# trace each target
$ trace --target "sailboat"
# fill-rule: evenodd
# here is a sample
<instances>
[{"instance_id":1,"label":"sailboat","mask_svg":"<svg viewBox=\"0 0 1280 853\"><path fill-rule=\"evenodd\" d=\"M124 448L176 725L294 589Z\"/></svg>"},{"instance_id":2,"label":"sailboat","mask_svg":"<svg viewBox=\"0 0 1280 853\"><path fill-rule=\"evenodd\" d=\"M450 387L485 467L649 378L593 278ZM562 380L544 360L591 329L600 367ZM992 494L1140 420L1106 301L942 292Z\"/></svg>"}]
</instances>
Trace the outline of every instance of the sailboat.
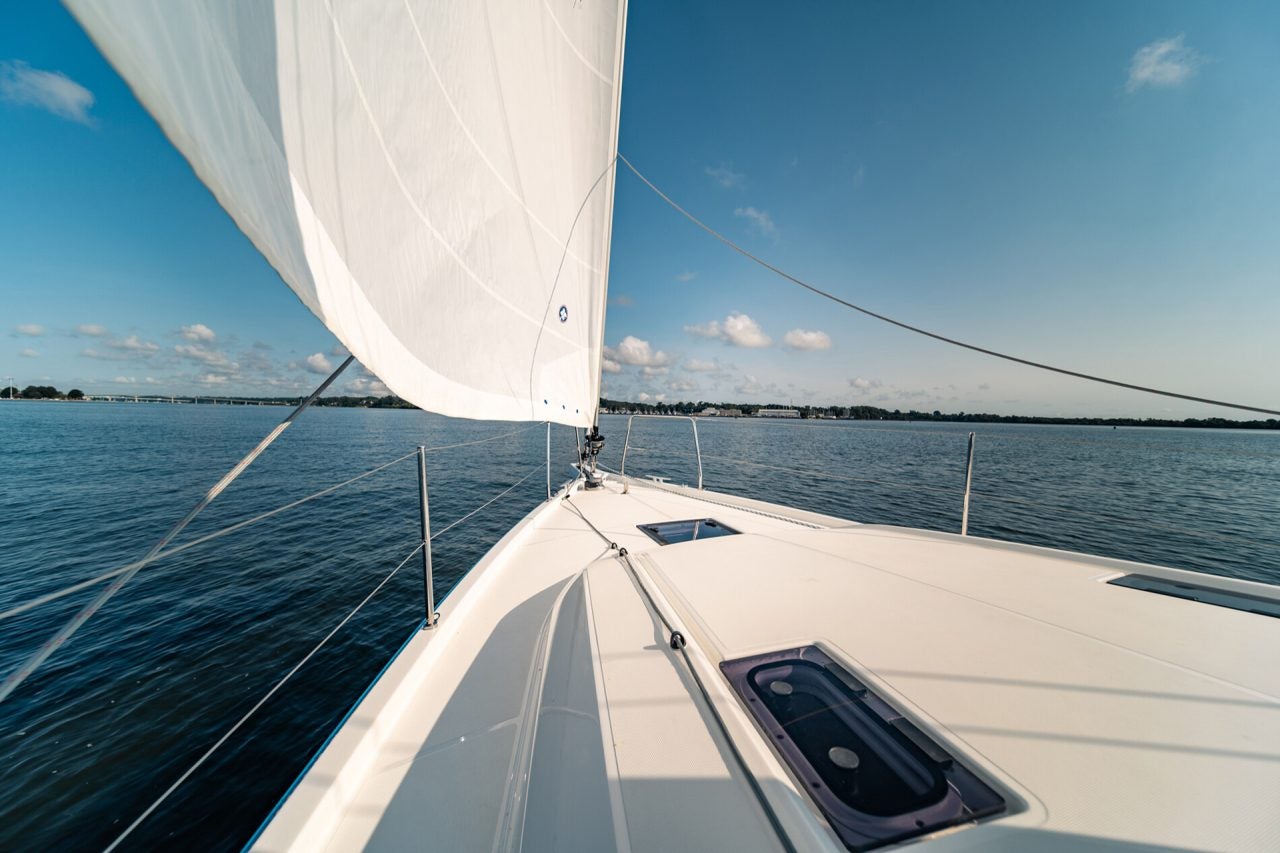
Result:
<instances>
[{"instance_id":1,"label":"sailboat","mask_svg":"<svg viewBox=\"0 0 1280 853\"><path fill-rule=\"evenodd\" d=\"M303 302L353 355L399 396L429 411L460 418L557 423L585 431L578 473L508 532L437 607L431 595L427 475L421 468L428 603L420 625L324 744L246 847L255 850L865 850L919 843L924 850L1276 850L1280 835L1280 587L957 534L857 523L764 501L604 469L598 418L626 13L622 0L186 3L157 0L68 0L74 14L229 214Z\"/></svg>"}]
</instances>

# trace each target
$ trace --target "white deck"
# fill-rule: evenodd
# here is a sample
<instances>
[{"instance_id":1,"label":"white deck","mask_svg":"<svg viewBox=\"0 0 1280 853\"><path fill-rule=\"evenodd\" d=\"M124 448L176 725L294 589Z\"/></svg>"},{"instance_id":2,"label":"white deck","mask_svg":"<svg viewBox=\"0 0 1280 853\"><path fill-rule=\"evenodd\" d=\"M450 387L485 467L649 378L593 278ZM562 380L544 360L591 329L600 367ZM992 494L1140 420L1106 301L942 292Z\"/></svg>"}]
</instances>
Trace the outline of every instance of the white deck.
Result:
<instances>
[{"instance_id":1,"label":"white deck","mask_svg":"<svg viewBox=\"0 0 1280 853\"><path fill-rule=\"evenodd\" d=\"M1068 850L1087 844L1105 849L1280 850L1280 619L1109 585L1104 580L1135 570L1275 598L1276 588L973 538L851 523L712 493L635 482L627 495L617 483L545 504L497 545L442 606L440 626L415 636L319 757L254 844L256 850L442 849L706 850L844 849L756 728L718 670L719 661L816 642L999 788L1013 806L1004 816L924 840L930 849ZM659 547L635 527L639 523L713 516L742 535ZM693 670L668 645L669 632L649 601L686 636ZM634 576L605 538L628 550Z\"/></svg>"}]
</instances>

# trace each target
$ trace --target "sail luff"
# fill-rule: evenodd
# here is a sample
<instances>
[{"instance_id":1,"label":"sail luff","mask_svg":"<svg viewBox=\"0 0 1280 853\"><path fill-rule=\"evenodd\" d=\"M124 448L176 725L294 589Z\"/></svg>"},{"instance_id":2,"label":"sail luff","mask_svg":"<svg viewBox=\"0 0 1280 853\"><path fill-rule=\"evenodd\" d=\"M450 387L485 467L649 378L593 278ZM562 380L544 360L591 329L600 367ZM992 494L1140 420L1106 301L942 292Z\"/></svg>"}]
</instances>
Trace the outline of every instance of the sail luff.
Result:
<instances>
[{"instance_id":1,"label":"sail luff","mask_svg":"<svg viewBox=\"0 0 1280 853\"><path fill-rule=\"evenodd\" d=\"M621 0L616 29L614 102L612 106L613 126L609 147L611 154L611 166L606 190L607 200L606 204L609 214L602 239L604 243L604 286L600 295L598 307L599 316L591 318L598 333L595 339L593 375L596 381L591 422L598 425L600 399L603 395L603 373L609 272L611 260L612 234L618 164L622 87L625 53L627 6L628 0Z\"/></svg>"}]
</instances>

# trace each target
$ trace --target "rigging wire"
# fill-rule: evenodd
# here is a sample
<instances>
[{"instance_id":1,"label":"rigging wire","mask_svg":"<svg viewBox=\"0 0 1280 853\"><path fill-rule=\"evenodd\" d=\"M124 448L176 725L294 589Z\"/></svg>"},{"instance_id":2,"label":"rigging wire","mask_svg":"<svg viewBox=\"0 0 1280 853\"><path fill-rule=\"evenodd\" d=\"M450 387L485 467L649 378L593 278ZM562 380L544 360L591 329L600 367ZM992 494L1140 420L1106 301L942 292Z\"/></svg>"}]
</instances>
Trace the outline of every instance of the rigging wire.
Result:
<instances>
[{"instance_id":1,"label":"rigging wire","mask_svg":"<svg viewBox=\"0 0 1280 853\"><path fill-rule=\"evenodd\" d=\"M1092 521L1140 525L1171 533L1234 544L1242 543L1264 546L1271 544L1265 540L1247 536L1233 536L1227 533L1165 524L1131 515L1088 511L1035 500L980 491L970 491L973 498L1011 504ZM790 475L802 475L835 482L854 482L955 496L964 494L963 489L949 488L857 477L812 470L780 466L726 457L703 454L701 458L784 473ZM1015 521L1005 516L987 527L999 526L1022 535L1031 535L1038 532L1034 530L1021 531L1009 525ZM645 455L662 455L662 451L650 448L631 447L629 452ZM865 524L885 523L890 525L895 522L858 522Z\"/></svg>"},{"instance_id":2,"label":"rigging wire","mask_svg":"<svg viewBox=\"0 0 1280 853\"><path fill-rule=\"evenodd\" d=\"M344 481L273 509L163 551L148 559L138 560L33 599L0 612L0 622L96 585L104 581L222 537L334 492L417 455L416 450ZM475 445L527 432L540 424L534 424L528 427L471 441L425 448L427 453Z\"/></svg>"},{"instance_id":3,"label":"rigging wire","mask_svg":"<svg viewBox=\"0 0 1280 853\"><path fill-rule=\"evenodd\" d=\"M117 576L224 536L331 493L417 455L414 451L349 479L299 499L161 552L152 558L135 561L56 591L49 593L13 607L0 613L0 622L4 620L95 585L103 581Z\"/></svg>"},{"instance_id":4,"label":"rigging wire","mask_svg":"<svg viewBox=\"0 0 1280 853\"><path fill-rule=\"evenodd\" d=\"M430 537L432 541L444 533L469 519L528 480L531 476L543 467L541 464L535 466L518 481L496 496L434 534Z\"/></svg>"},{"instance_id":5,"label":"rigging wire","mask_svg":"<svg viewBox=\"0 0 1280 853\"><path fill-rule=\"evenodd\" d=\"M923 484L912 484L839 474L831 474L797 468L774 465L727 457L704 454L701 459L719 461L735 465L742 465L790 474L807 474L818 478L836 481L861 483L890 486L914 491L920 490L953 495L963 495L963 489L934 486ZM632 453L638 452L642 455L670 455L659 449L632 446L628 451Z\"/></svg>"},{"instance_id":6,"label":"rigging wire","mask_svg":"<svg viewBox=\"0 0 1280 853\"><path fill-rule=\"evenodd\" d=\"M1280 410L1276 410L1185 394L1102 377L1027 359L958 340L912 325L853 303L807 282L773 265L739 245L692 214L664 192L635 167L620 151L617 158L638 178L671 207L700 228L736 252L777 275L819 296L873 318L941 342L1005 360L1048 371L1090 381L1162 396L1257 413L1280 416Z\"/></svg>"},{"instance_id":7,"label":"rigging wire","mask_svg":"<svg viewBox=\"0 0 1280 853\"><path fill-rule=\"evenodd\" d=\"M207 491L200 501L155 544L140 562L128 570L117 575L111 583L30 656L0 684L0 704L20 685L147 564L155 559L157 555L211 503L279 437L337 378L356 358L350 354L322 383L248 453Z\"/></svg>"},{"instance_id":8,"label":"rigging wire","mask_svg":"<svg viewBox=\"0 0 1280 853\"><path fill-rule=\"evenodd\" d=\"M374 589L327 634L233 725L212 745L149 806L105 848L105 853L114 850L140 825L240 728L345 625L425 546L420 542Z\"/></svg>"},{"instance_id":9,"label":"rigging wire","mask_svg":"<svg viewBox=\"0 0 1280 853\"><path fill-rule=\"evenodd\" d=\"M345 625L425 546L420 542L373 590L234 724L154 801L105 849L104 853L114 850L170 796L236 732ZM537 464L519 480L497 495L430 536L431 542L471 518L525 482L543 466ZM417 456L416 451L410 455Z\"/></svg>"}]
</instances>

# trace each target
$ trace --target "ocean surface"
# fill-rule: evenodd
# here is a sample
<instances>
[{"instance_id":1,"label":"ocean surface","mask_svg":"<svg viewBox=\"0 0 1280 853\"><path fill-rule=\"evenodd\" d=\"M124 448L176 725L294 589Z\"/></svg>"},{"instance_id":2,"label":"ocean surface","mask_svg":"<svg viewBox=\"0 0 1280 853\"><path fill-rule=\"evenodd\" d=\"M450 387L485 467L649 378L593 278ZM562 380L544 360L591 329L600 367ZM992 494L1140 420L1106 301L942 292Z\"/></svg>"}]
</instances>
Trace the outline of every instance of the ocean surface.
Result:
<instances>
[{"instance_id":1,"label":"ocean surface","mask_svg":"<svg viewBox=\"0 0 1280 853\"><path fill-rule=\"evenodd\" d=\"M352 485L146 567L0 708L0 850L101 849L126 827L411 552L419 538L416 464L410 457ZM959 531L968 432L977 432L969 533L1280 583L1280 432L827 421L703 420L698 421L706 486L857 520ZM18 402L0 404L0 611L137 559L289 410L280 407ZM428 458L433 530L441 529L527 476L512 492L440 537L434 544L437 596L444 595L502 534L546 497L545 427L453 421L413 410L309 410L178 539L178 545L318 491L412 452L502 436L486 443L433 451ZM179 846L233 850L242 846L352 703L419 622L424 607L420 564L415 557L201 769L128 839L127 850ZM691 483L696 474L689 421L636 420L626 469ZM97 592L92 588L0 622L0 676L6 675ZM552 429L554 485L572 476L574 431ZM627 419L604 417L605 465L619 466Z\"/></svg>"}]
</instances>

